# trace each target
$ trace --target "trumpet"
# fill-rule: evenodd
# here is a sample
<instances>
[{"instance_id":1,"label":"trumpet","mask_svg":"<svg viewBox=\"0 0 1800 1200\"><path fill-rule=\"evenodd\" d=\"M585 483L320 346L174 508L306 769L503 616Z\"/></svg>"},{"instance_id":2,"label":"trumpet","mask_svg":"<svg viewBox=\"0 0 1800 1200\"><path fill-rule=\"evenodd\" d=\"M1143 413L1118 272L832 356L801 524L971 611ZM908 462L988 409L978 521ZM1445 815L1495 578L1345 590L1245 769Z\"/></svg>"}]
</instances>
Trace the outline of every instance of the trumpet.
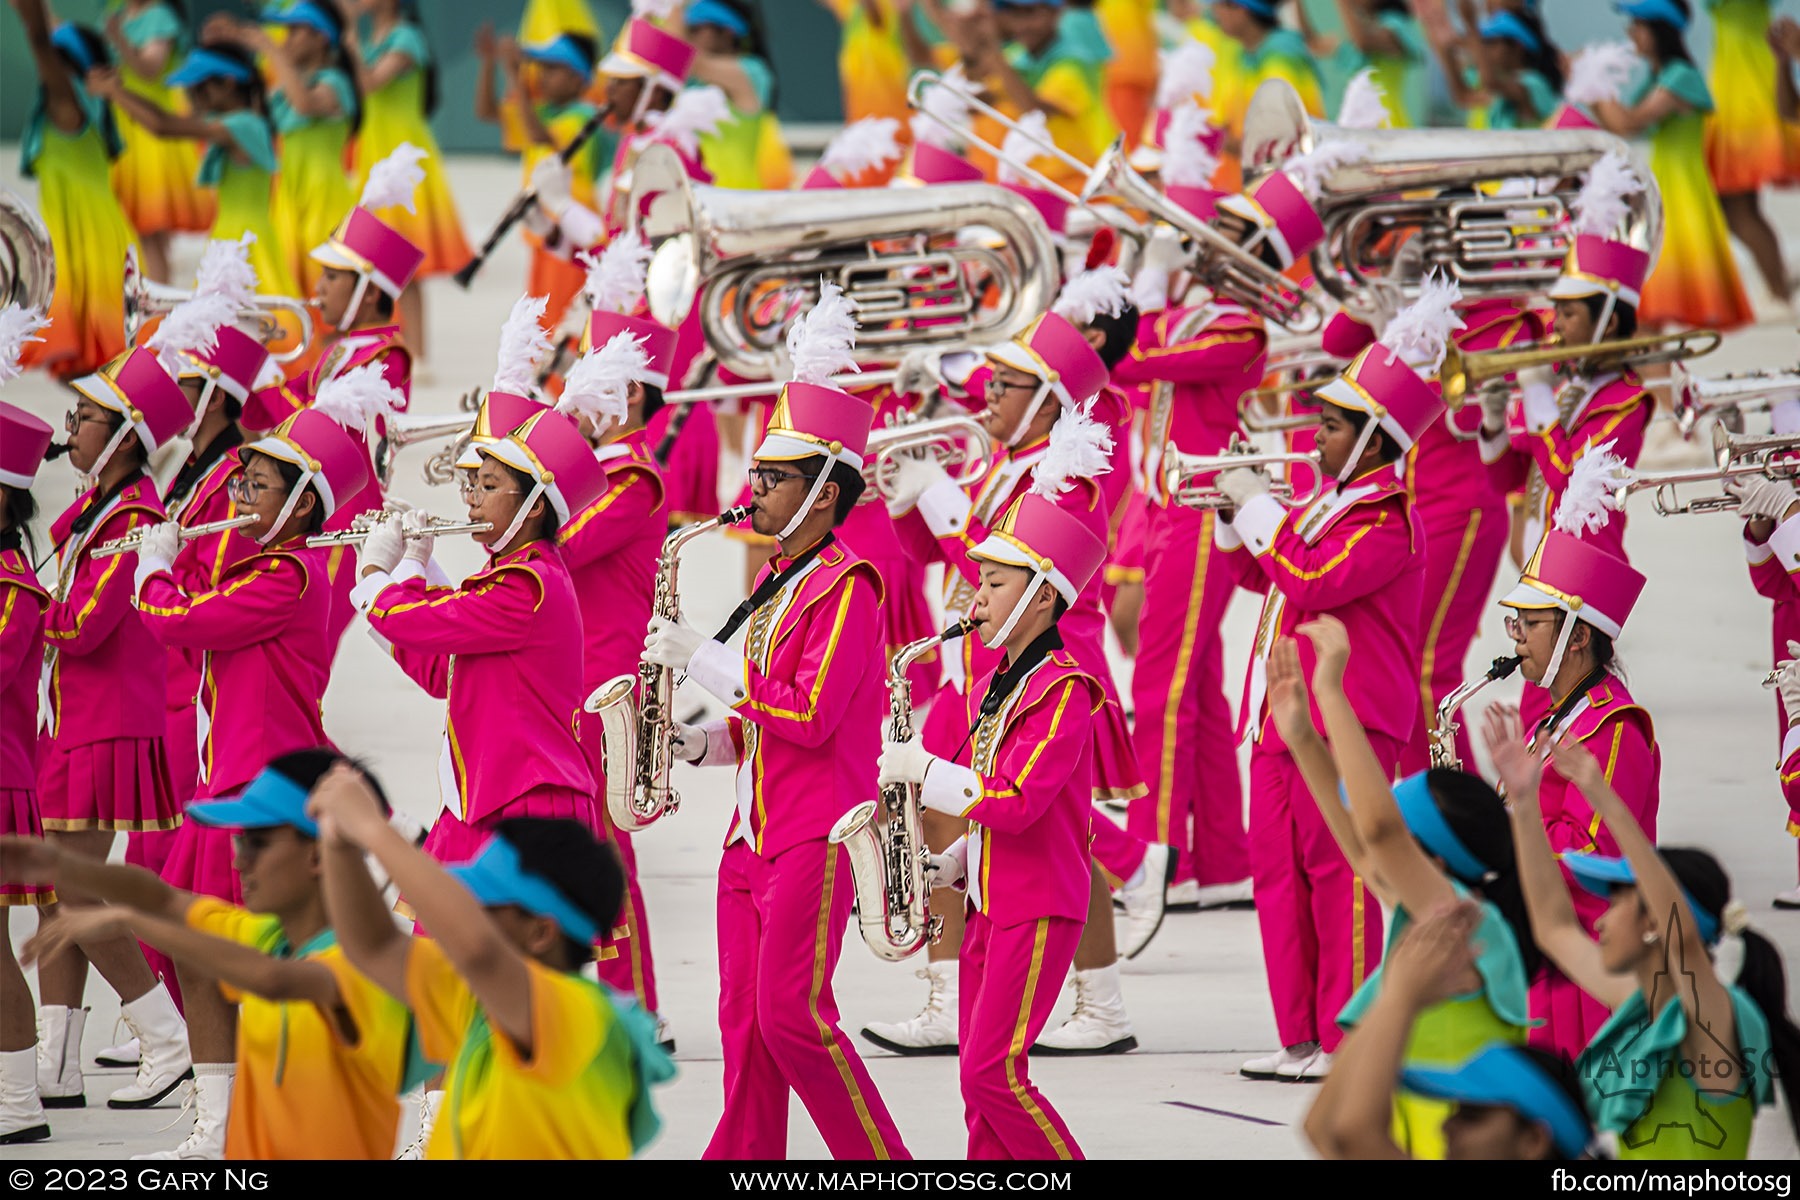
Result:
<instances>
[{"instance_id":1,"label":"trumpet","mask_svg":"<svg viewBox=\"0 0 1800 1200\"><path fill-rule=\"evenodd\" d=\"M254 514L245 514L224 520L180 528L179 541L183 543L255 524L259 518ZM137 551L155 526L145 526L96 546L89 556L95 559L108 558Z\"/></svg>"},{"instance_id":2,"label":"trumpet","mask_svg":"<svg viewBox=\"0 0 1800 1200\"><path fill-rule=\"evenodd\" d=\"M193 297L194 293L152 281L141 271L135 246L127 249L123 271L124 327L127 345L135 345L142 326L149 320L165 316L178 305ZM301 301L283 296L259 295L238 313L237 323L239 328L266 344L276 341L286 334L279 318L283 313L298 322L299 340L293 348L269 356L274 362L287 363L298 358L308 350L313 338L313 325L310 311Z\"/></svg>"},{"instance_id":3,"label":"trumpet","mask_svg":"<svg viewBox=\"0 0 1800 1200\"><path fill-rule=\"evenodd\" d=\"M360 545L388 521L398 519L401 514L390 510L378 509L359 514L348 529L314 535L307 538L308 547L326 547L356 544ZM469 522L428 515L422 534L433 536L483 533L493 529L492 522Z\"/></svg>"},{"instance_id":4,"label":"trumpet","mask_svg":"<svg viewBox=\"0 0 1800 1200\"><path fill-rule=\"evenodd\" d=\"M1446 405L1453 412L1467 403L1471 389L1483 383L1534 366L1545 366L1564 361L1599 361L1639 367L1668 362L1679 362L1716 351L1722 340L1718 330L1694 329L1667 334L1604 341L1577 347L1551 345L1527 350L1464 352L1451 344L1437 375Z\"/></svg>"},{"instance_id":5,"label":"trumpet","mask_svg":"<svg viewBox=\"0 0 1800 1200\"><path fill-rule=\"evenodd\" d=\"M1769 410L1783 399L1800 398L1800 364L1786 370L1761 370L1706 377L1693 375L1678 365L1671 370L1669 386L1673 411L1683 436L1688 436L1702 418Z\"/></svg>"},{"instance_id":6,"label":"trumpet","mask_svg":"<svg viewBox=\"0 0 1800 1200\"><path fill-rule=\"evenodd\" d=\"M983 423L974 417L957 415L926 420L908 416L892 425L873 431L869 436L864 475L867 486L861 502L893 494L900 465L908 457L927 455L951 473L951 479L961 487L978 481L986 474L992 458L991 440Z\"/></svg>"},{"instance_id":7,"label":"trumpet","mask_svg":"<svg viewBox=\"0 0 1800 1200\"><path fill-rule=\"evenodd\" d=\"M1726 492L1681 502L1676 489L1685 484L1712 483L1756 476L1790 480L1800 477L1800 461L1776 460L1772 455L1800 448L1800 435L1735 436L1722 426L1715 425L1712 434L1715 465L1709 468L1660 472L1634 472L1628 481L1612 490L1615 501L1622 505L1629 495L1642 491L1652 491L1652 509L1660 516L1703 514L1737 510L1738 499Z\"/></svg>"},{"instance_id":8,"label":"trumpet","mask_svg":"<svg viewBox=\"0 0 1800 1200\"><path fill-rule=\"evenodd\" d=\"M1323 485L1323 475L1317 459L1311 455L1287 453L1262 453L1235 433L1224 454L1206 456L1183 454L1172 441L1165 445L1163 453L1165 487L1173 503L1186 508L1209 510L1231 507L1232 501L1216 487L1216 475L1223 470L1245 467L1267 471L1279 465L1290 477L1274 480L1270 494L1284 505L1292 505L1300 493L1290 476L1293 469L1303 467L1312 475L1312 485L1304 494L1316 494ZM1200 482L1203 476L1213 476L1215 480Z\"/></svg>"}]
</instances>

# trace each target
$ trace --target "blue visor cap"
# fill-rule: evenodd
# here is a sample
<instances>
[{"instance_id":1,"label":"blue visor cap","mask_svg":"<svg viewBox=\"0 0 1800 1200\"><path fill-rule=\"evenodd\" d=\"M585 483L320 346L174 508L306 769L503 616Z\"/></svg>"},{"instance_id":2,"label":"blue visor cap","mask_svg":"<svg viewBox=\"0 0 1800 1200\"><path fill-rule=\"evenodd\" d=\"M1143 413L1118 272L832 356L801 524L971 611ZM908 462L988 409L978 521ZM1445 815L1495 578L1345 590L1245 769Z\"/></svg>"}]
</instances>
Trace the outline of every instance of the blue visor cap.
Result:
<instances>
[{"instance_id":1,"label":"blue visor cap","mask_svg":"<svg viewBox=\"0 0 1800 1200\"><path fill-rule=\"evenodd\" d=\"M323 34L335 44L341 39L341 29L321 7L310 0L299 0L280 8L266 8L257 17L261 23L275 25L300 25L312 28Z\"/></svg>"},{"instance_id":2,"label":"blue visor cap","mask_svg":"<svg viewBox=\"0 0 1800 1200\"><path fill-rule=\"evenodd\" d=\"M64 21L51 32L50 40L53 47L62 52L75 62L83 75L101 65L94 57L87 40L82 37L78 25Z\"/></svg>"},{"instance_id":3,"label":"blue visor cap","mask_svg":"<svg viewBox=\"0 0 1800 1200\"><path fill-rule=\"evenodd\" d=\"M727 29L733 36L741 38L749 36L750 28L748 21L739 13L721 0L698 0L685 11L684 22L688 28L708 25Z\"/></svg>"},{"instance_id":4,"label":"blue visor cap","mask_svg":"<svg viewBox=\"0 0 1800 1200\"><path fill-rule=\"evenodd\" d=\"M191 50L180 67L169 75L164 81L168 86L183 88L194 87L214 79L223 78L242 83L254 82L255 72L244 64L218 52L202 47Z\"/></svg>"},{"instance_id":5,"label":"blue visor cap","mask_svg":"<svg viewBox=\"0 0 1800 1200\"><path fill-rule=\"evenodd\" d=\"M1635 875L1627 859L1587 853L1564 853L1559 857L1579 885L1592 894L1608 899L1616 886L1636 886ZM1703 910L1683 888L1683 894L1704 942L1709 945L1716 943L1720 933L1718 916Z\"/></svg>"},{"instance_id":6,"label":"blue visor cap","mask_svg":"<svg viewBox=\"0 0 1800 1200\"><path fill-rule=\"evenodd\" d=\"M1273 0L1229 0L1236 6L1254 13L1266 19L1273 20L1277 18L1277 3Z\"/></svg>"},{"instance_id":7,"label":"blue visor cap","mask_svg":"<svg viewBox=\"0 0 1800 1200\"><path fill-rule=\"evenodd\" d=\"M1580 1158L1591 1139L1591 1126L1571 1096L1554 1080L1548 1077L1529 1056L1511 1045L1496 1045L1483 1050L1455 1069L1410 1069L1402 1072L1401 1086L1417 1094L1463 1104L1508 1108L1528 1120L1545 1123L1560 1154L1569 1159Z\"/></svg>"},{"instance_id":8,"label":"blue visor cap","mask_svg":"<svg viewBox=\"0 0 1800 1200\"><path fill-rule=\"evenodd\" d=\"M1679 31L1685 31L1690 23L1690 18L1674 0L1623 0L1615 5L1618 11L1635 20L1664 22Z\"/></svg>"},{"instance_id":9,"label":"blue visor cap","mask_svg":"<svg viewBox=\"0 0 1800 1200\"><path fill-rule=\"evenodd\" d=\"M318 824L306 813L308 790L279 772L265 767L236 798L191 804L186 811L187 817L209 826L233 829L258 829L288 826L313 839L319 836Z\"/></svg>"},{"instance_id":10,"label":"blue visor cap","mask_svg":"<svg viewBox=\"0 0 1800 1200\"><path fill-rule=\"evenodd\" d=\"M493 836L479 856L470 863L450 869L450 873L466 886L485 907L516 905L536 915L551 918L568 937L584 945L594 945L598 940L599 930L595 922L576 907L552 884L540 877L526 873L521 867L516 849L501 836Z\"/></svg>"},{"instance_id":11,"label":"blue visor cap","mask_svg":"<svg viewBox=\"0 0 1800 1200\"><path fill-rule=\"evenodd\" d=\"M520 50L526 59L541 63L565 66L575 71L585 80L591 80L595 67L594 63L569 35L561 35L551 41L524 46Z\"/></svg>"},{"instance_id":12,"label":"blue visor cap","mask_svg":"<svg viewBox=\"0 0 1800 1200\"><path fill-rule=\"evenodd\" d=\"M1427 772L1420 771L1402 780L1391 789L1396 803L1409 830L1428 852L1441 858L1458 880L1471 886L1481 886L1493 872L1459 838L1444 818L1429 787Z\"/></svg>"},{"instance_id":13,"label":"blue visor cap","mask_svg":"<svg viewBox=\"0 0 1800 1200\"><path fill-rule=\"evenodd\" d=\"M1515 12L1501 11L1490 16L1478 27L1478 36L1485 40L1510 40L1520 45L1529 53L1536 54L1542 51L1542 41Z\"/></svg>"}]
</instances>

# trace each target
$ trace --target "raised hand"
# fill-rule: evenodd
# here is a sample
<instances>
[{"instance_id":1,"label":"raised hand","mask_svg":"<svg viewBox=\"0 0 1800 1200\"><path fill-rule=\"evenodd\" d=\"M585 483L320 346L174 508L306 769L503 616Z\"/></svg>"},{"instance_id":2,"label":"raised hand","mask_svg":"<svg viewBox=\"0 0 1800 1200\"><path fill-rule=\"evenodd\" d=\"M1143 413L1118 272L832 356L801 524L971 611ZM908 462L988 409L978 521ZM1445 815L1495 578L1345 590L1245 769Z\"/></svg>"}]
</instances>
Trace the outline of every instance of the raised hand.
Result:
<instances>
[{"instance_id":1,"label":"raised hand","mask_svg":"<svg viewBox=\"0 0 1800 1200\"><path fill-rule=\"evenodd\" d=\"M1320 615L1313 620L1299 626L1296 632L1307 638L1314 648L1315 660L1312 682L1314 689L1330 688L1340 690L1350 654L1347 632L1341 621L1329 615Z\"/></svg>"},{"instance_id":2,"label":"raised hand","mask_svg":"<svg viewBox=\"0 0 1800 1200\"><path fill-rule=\"evenodd\" d=\"M1272 715L1284 742L1290 747L1319 736L1311 715L1311 698L1300 661L1297 644L1292 637L1282 637L1273 645L1268 659L1267 695Z\"/></svg>"},{"instance_id":3,"label":"raised hand","mask_svg":"<svg viewBox=\"0 0 1800 1200\"><path fill-rule=\"evenodd\" d=\"M1526 746L1518 709L1515 705L1496 704L1489 707L1483 718L1484 741L1496 770L1511 800L1528 794L1535 796L1544 769L1541 759Z\"/></svg>"}]
</instances>

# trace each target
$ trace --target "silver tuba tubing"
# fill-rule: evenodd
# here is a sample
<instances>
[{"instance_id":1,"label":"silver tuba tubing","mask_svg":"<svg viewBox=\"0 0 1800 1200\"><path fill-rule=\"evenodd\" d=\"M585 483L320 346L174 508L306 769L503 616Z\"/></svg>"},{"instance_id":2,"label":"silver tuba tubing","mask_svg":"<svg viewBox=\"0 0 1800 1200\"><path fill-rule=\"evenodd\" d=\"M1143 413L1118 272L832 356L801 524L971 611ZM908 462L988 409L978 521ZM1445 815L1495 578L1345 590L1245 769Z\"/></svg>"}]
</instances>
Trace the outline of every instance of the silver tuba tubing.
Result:
<instances>
[{"instance_id":1,"label":"silver tuba tubing","mask_svg":"<svg viewBox=\"0 0 1800 1200\"><path fill-rule=\"evenodd\" d=\"M47 228L36 211L20 197L9 191L0 191L0 304L15 304L23 308L35 307L48 312L55 292L56 270L54 250Z\"/></svg>"},{"instance_id":2,"label":"silver tuba tubing","mask_svg":"<svg viewBox=\"0 0 1800 1200\"><path fill-rule=\"evenodd\" d=\"M1800 364L1786 370L1760 370L1711 376L1695 375L1678 363L1671 367L1668 385L1671 397L1671 405L1683 436L1690 435L1697 424L1707 417L1737 416L1771 409L1783 400L1800 398Z\"/></svg>"},{"instance_id":3,"label":"silver tuba tubing","mask_svg":"<svg viewBox=\"0 0 1800 1200\"><path fill-rule=\"evenodd\" d=\"M164 316L196 293L155 282L143 274L135 246L127 250L123 274L124 304L124 331L128 345L135 345L140 331L147 322ZM240 329L266 344L286 333L279 319L284 313L296 322L300 337L294 348L270 355L273 362L284 363L294 361L307 351L313 339L313 325L310 311L302 302L285 296L257 295L252 303L239 310L237 324Z\"/></svg>"}]
</instances>

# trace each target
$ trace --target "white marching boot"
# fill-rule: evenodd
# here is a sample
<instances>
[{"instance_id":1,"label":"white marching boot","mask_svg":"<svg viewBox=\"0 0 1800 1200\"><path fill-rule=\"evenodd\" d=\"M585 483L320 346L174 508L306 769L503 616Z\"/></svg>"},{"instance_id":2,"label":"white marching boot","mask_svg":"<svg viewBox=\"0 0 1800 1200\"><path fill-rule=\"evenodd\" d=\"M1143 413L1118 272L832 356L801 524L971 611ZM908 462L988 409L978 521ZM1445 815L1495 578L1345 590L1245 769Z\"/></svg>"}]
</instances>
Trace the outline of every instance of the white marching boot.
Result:
<instances>
[{"instance_id":1,"label":"white marching boot","mask_svg":"<svg viewBox=\"0 0 1800 1200\"><path fill-rule=\"evenodd\" d=\"M188 1135L179 1145L170 1150L132 1156L134 1160L223 1160L225 1151L225 1134L236 1070L235 1064L203 1063L193 1066L193 1081L190 1093L195 1112L195 1123Z\"/></svg>"},{"instance_id":2,"label":"white marching boot","mask_svg":"<svg viewBox=\"0 0 1800 1200\"><path fill-rule=\"evenodd\" d=\"M155 1106L176 1090L182 1082L193 1077L186 1027L165 985L159 982L143 996L122 1006L122 1017L140 1042L141 1054L134 1082L110 1094L108 1105L113 1108L135 1109Z\"/></svg>"},{"instance_id":3,"label":"white marching boot","mask_svg":"<svg viewBox=\"0 0 1800 1200\"><path fill-rule=\"evenodd\" d=\"M1299 1082L1320 1082L1330 1073L1332 1054L1319 1049L1303 1062L1291 1062L1277 1068L1276 1077L1284 1081Z\"/></svg>"},{"instance_id":4,"label":"white marching boot","mask_svg":"<svg viewBox=\"0 0 1800 1200\"><path fill-rule=\"evenodd\" d=\"M899 1023L871 1022L861 1030L862 1037L879 1047L905 1056L952 1055L957 1054L959 1038L959 963L951 961L929 963L914 973L929 982L930 990L926 1004L917 1016Z\"/></svg>"},{"instance_id":5,"label":"white marching boot","mask_svg":"<svg viewBox=\"0 0 1800 1200\"><path fill-rule=\"evenodd\" d=\"M1075 1008L1069 1019L1056 1030L1040 1037L1033 1047L1033 1053L1055 1056L1122 1054L1137 1049L1138 1043L1123 1003L1119 963L1115 962L1107 967L1074 971L1076 995Z\"/></svg>"},{"instance_id":6,"label":"white marching boot","mask_svg":"<svg viewBox=\"0 0 1800 1200\"><path fill-rule=\"evenodd\" d=\"M441 1090L421 1090L408 1096L418 1115L418 1129L414 1137L397 1156L397 1160L422 1160L426 1158L426 1153L434 1130L436 1117L445 1093Z\"/></svg>"},{"instance_id":7,"label":"white marching boot","mask_svg":"<svg viewBox=\"0 0 1800 1200\"><path fill-rule=\"evenodd\" d=\"M0 1052L0 1146L41 1141L50 1137L50 1131L37 1091L37 1051L35 1046L14 1051Z\"/></svg>"},{"instance_id":8,"label":"white marching boot","mask_svg":"<svg viewBox=\"0 0 1800 1200\"><path fill-rule=\"evenodd\" d=\"M38 1009L38 1037L36 1051L36 1089L45 1108L85 1108L85 1097L80 1055L82 1034L88 1014L88 1009L46 1005Z\"/></svg>"},{"instance_id":9,"label":"white marching boot","mask_svg":"<svg viewBox=\"0 0 1800 1200\"><path fill-rule=\"evenodd\" d=\"M1127 922L1119 947L1122 958L1133 959L1146 948L1163 923L1169 890L1177 869L1177 856L1172 847L1152 842L1146 849L1143 861L1137 873L1117 891Z\"/></svg>"},{"instance_id":10,"label":"white marching boot","mask_svg":"<svg viewBox=\"0 0 1800 1200\"><path fill-rule=\"evenodd\" d=\"M139 1039L134 1035L117 1044L104 1048L97 1053L94 1060L98 1066L112 1068L137 1067L141 1059L141 1045ZM117 1036L124 1023L122 1018L115 1023L113 1036Z\"/></svg>"},{"instance_id":11,"label":"white marching boot","mask_svg":"<svg viewBox=\"0 0 1800 1200\"><path fill-rule=\"evenodd\" d=\"M1249 1079L1265 1080L1298 1078L1297 1072L1311 1062L1319 1053L1318 1042L1306 1042L1284 1048L1278 1053L1250 1060L1242 1065L1239 1074Z\"/></svg>"}]
</instances>

